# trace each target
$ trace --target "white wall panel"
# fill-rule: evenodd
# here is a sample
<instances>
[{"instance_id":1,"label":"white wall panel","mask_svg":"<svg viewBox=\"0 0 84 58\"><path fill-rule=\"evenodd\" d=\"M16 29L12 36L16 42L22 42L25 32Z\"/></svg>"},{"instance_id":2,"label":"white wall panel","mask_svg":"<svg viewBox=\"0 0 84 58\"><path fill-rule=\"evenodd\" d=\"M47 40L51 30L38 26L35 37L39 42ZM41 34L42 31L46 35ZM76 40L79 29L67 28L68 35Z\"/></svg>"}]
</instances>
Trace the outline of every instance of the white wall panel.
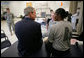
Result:
<instances>
[{"instance_id":1,"label":"white wall panel","mask_svg":"<svg viewBox=\"0 0 84 58\"><path fill-rule=\"evenodd\" d=\"M47 8L48 7L54 10L55 12L56 9L61 7L68 11L69 10L69 6L70 2L69 1L10 1L9 6L10 10L11 8L11 12L13 12L16 17L17 15L17 17L21 15L25 15L24 14L23 12L25 7L26 7L26 3L28 2L32 2L32 5L35 9L40 8ZM63 3L63 6L61 6L61 2ZM45 11L46 11L46 10L45 9ZM48 12L49 14L49 11Z\"/></svg>"}]
</instances>

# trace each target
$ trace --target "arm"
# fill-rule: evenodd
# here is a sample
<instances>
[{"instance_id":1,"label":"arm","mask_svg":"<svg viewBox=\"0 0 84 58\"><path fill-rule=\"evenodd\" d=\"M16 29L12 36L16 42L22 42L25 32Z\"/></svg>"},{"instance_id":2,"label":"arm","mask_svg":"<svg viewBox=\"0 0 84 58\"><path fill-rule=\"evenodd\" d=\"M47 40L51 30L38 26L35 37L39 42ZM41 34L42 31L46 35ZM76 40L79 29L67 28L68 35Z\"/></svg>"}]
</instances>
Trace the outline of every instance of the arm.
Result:
<instances>
[{"instance_id":1,"label":"arm","mask_svg":"<svg viewBox=\"0 0 84 58\"><path fill-rule=\"evenodd\" d=\"M39 34L41 37L42 38L41 26L40 24L39 26Z\"/></svg>"},{"instance_id":2,"label":"arm","mask_svg":"<svg viewBox=\"0 0 84 58\"><path fill-rule=\"evenodd\" d=\"M14 19L14 14L12 14L12 18Z\"/></svg>"},{"instance_id":3,"label":"arm","mask_svg":"<svg viewBox=\"0 0 84 58\"><path fill-rule=\"evenodd\" d=\"M37 32L38 32L37 34L37 38L39 39L36 40L40 42L37 43L39 47L41 47L43 43L42 37L41 26L39 23L39 28Z\"/></svg>"},{"instance_id":4,"label":"arm","mask_svg":"<svg viewBox=\"0 0 84 58\"><path fill-rule=\"evenodd\" d=\"M51 19L47 19L47 22L46 27L48 31L49 22Z\"/></svg>"},{"instance_id":5,"label":"arm","mask_svg":"<svg viewBox=\"0 0 84 58\"><path fill-rule=\"evenodd\" d=\"M49 42L53 43L54 39L54 31L55 33L54 28L53 26L50 30L48 37Z\"/></svg>"},{"instance_id":6,"label":"arm","mask_svg":"<svg viewBox=\"0 0 84 58\"><path fill-rule=\"evenodd\" d=\"M46 27L48 31L48 28L49 24L46 24Z\"/></svg>"},{"instance_id":7,"label":"arm","mask_svg":"<svg viewBox=\"0 0 84 58\"><path fill-rule=\"evenodd\" d=\"M7 19L7 12L4 16L5 19Z\"/></svg>"}]
</instances>

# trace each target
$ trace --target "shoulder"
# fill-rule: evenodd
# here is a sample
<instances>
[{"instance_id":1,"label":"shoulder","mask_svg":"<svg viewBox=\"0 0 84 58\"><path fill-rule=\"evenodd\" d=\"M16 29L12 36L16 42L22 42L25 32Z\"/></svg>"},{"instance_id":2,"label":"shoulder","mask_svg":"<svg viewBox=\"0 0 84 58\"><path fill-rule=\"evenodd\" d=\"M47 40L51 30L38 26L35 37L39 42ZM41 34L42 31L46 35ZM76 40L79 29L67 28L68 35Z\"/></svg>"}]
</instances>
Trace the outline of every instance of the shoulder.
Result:
<instances>
[{"instance_id":1,"label":"shoulder","mask_svg":"<svg viewBox=\"0 0 84 58\"><path fill-rule=\"evenodd\" d=\"M38 26L41 26L41 24L35 21L34 20L34 24Z\"/></svg>"},{"instance_id":2,"label":"shoulder","mask_svg":"<svg viewBox=\"0 0 84 58\"><path fill-rule=\"evenodd\" d=\"M50 19L49 24L52 23L52 19L51 21Z\"/></svg>"},{"instance_id":3,"label":"shoulder","mask_svg":"<svg viewBox=\"0 0 84 58\"><path fill-rule=\"evenodd\" d=\"M8 13L5 13L5 15L8 15Z\"/></svg>"},{"instance_id":4,"label":"shoulder","mask_svg":"<svg viewBox=\"0 0 84 58\"><path fill-rule=\"evenodd\" d=\"M52 22L52 20L48 21L51 22Z\"/></svg>"},{"instance_id":5,"label":"shoulder","mask_svg":"<svg viewBox=\"0 0 84 58\"><path fill-rule=\"evenodd\" d=\"M54 29L58 29L62 27L63 27L63 26L62 22L58 21L56 21L56 23L51 27Z\"/></svg>"},{"instance_id":6,"label":"shoulder","mask_svg":"<svg viewBox=\"0 0 84 58\"><path fill-rule=\"evenodd\" d=\"M52 19L47 19L47 23L48 22Z\"/></svg>"},{"instance_id":7,"label":"shoulder","mask_svg":"<svg viewBox=\"0 0 84 58\"><path fill-rule=\"evenodd\" d=\"M72 24L68 21L66 21L66 24L70 25Z\"/></svg>"},{"instance_id":8,"label":"shoulder","mask_svg":"<svg viewBox=\"0 0 84 58\"><path fill-rule=\"evenodd\" d=\"M10 14L13 14L11 11Z\"/></svg>"},{"instance_id":9,"label":"shoulder","mask_svg":"<svg viewBox=\"0 0 84 58\"><path fill-rule=\"evenodd\" d=\"M10 13L10 15L13 15L13 13Z\"/></svg>"},{"instance_id":10,"label":"shoulder","mask_svg":"<svg viewBox=\"0 0 84 58\"><path fill-rule=\"evenodd\" d=\"M21 25L22 20L17 22L16 22L15 26Z\"/></svg>"},{"instance_id":11,"label":"shoulder","mask_svg":"<svg viewBox=\"0 0 84 58\"><path fill-rule=\"evenodd\" d=\"M48 21L52 19L50 18L47 19Z\"/></svg>"}]
</instances>

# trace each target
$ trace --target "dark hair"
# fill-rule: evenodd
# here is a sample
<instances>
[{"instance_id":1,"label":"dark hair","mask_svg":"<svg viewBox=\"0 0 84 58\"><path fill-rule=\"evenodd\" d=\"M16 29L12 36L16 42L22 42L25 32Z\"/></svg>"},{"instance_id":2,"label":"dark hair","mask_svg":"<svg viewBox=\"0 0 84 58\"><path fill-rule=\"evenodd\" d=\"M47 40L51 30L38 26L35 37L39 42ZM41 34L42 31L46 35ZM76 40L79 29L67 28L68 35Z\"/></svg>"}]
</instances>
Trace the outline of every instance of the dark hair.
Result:
<instances>
[{"instance_id":1,"label":"dark hair","mask_svg":"<svg viewBox=\"0 0 84 58\"><path fill-rule=\"evenodd\" d=\"M8 8L6 8L6 10L11 10Z\"/></svg>"},{"instance_id":2,"label":"dark hair","mask_svg":"<svg viewBox=\"0 0 84 58\"><path fill-rule=\"evenodd\" d=\"M62 17L62 19L66 18L69 14L67 10L66 12L63 8L59 8L54 12L56 13Z\"/></svg>"},{"instance_id":3,"label":"dark hair","mask_svg":"<svg viewBox=\"0 0 84 58\"><path fill-rule=\"evenodd\" d=\"M70 12L68 15L68 21L71 22L71 18L72 14Z\"/></svg>"},{"instance_id":4,"label":"dark hair","mask_svg":"<svg viewBox=\"0 0 84 58\"><path fill-rule=\"evenodd\" d=\"M50 12L54 11L52 10L51 8Z\"/></svg>"}]
</instances>

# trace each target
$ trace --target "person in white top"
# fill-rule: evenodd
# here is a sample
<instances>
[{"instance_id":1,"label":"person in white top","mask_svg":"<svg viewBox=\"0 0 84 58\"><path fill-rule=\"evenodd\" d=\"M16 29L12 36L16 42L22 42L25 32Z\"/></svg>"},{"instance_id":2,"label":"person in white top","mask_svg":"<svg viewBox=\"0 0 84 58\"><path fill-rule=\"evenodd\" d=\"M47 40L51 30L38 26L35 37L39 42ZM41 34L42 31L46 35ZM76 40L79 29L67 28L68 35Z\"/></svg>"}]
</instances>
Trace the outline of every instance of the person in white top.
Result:
<instances>
[{"instance_id":1,"label":"person in white top","mask_svg":"<svg viewBox=\"0 0 84 58\"><path fill-rule=\"evenodd\" d=\"M71 21L73 29L73 32L77 31L77 23L79 22L77 22L79 19L79 14L80 8L77 8L77 12L71 16Z\"/></svg>"},{"instance_id":2,"label":"person in white top","mask_svg":"<svg viewBox=\"0 0 84 58\"><path fill-rule=\"evenodd\" d=\"M78 13L74 14L71 16L72 20L71 21L73 29L74 30L76 30L76 21L78 18L77 14Z\"/></svg>"},{"instance_id":3,"label":"person in white top","mask_svg":"<svg viewBox=\"0 0 84 58\"><path fill-rule=\"evenodd\" d=\"M61 56L62 56L62 57L67 55L68 57L70 54L70 42L72 31L72 27L70 22L66 21L64 21L64 17L65 18L70 14L62 8L58 8L55 12L55 19L59 22L52 26L52 28L50 30L48 38L48 44L47 44L50 50L51 50L52 56L59 56L57 57Z\"/></svg>"},{"instance_id":4,"label":"person in white top","mask_svg":"<svg viewBox=\"0 0 84 58\"><path fill-rule=\"evenodd\" d=\"M55 19L54 11L52 10L50 10L51 15L51 19L48 19L47 21L47 25L46 23L47 30L45 34L44 33L45 37L49 37L48 36L50 29L53 25L57 23L57 21Z\"/></svg>"},{"instance_id":5,"label":"person in white top","mask_svg":"<svg viewBox=\"0 0 84 58\"><path fill-rule=\"evenodd\" d=\"M57 21L55 19L54 11L51 15L51 20L49 22L48 33L50 29L55 23L56 25Z\"/></svg>"}]
</instances>

